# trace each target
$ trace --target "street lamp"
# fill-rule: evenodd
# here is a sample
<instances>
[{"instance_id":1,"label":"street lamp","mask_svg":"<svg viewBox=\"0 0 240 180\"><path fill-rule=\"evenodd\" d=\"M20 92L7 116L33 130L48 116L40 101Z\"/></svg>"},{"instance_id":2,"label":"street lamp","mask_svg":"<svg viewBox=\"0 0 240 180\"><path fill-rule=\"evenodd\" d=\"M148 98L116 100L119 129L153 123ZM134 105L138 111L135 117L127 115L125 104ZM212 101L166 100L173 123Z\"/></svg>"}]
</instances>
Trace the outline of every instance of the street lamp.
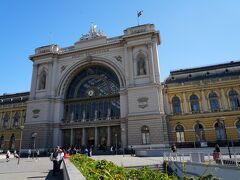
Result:
<instances>
[{"instance_id":1,"label":"street lamp","mask_svg":"<svg viewBox=\"0 0 240 180\"><path fill-rule=\"evenodd\" d=\"M229 156L230 159L231 157L231 151L230 150L228 138L226 130L225 121L224 122L225 118L223 117L219 119L223 120L222 121L224 126L224 130L226 138L228 150Z\"/></svg>"},{"instance_id":2,"label":"street lamp","mask_svg":"<svg viewBox=\"0 0 240 180\"><path fill-rule=\"evenodd\" d=\"M21 154L21 150L22 140L22 132L24 128L24 126L20 126L20 138L19 151L18 164L19 165L20 158Z\"/></svg>"},{"instance_id":3,"label":"street lamp","mask_svg":"<svg viewBox=\"0 0 240 180\"><path fill-rule=\"evenodd\" d=\"M37 133L35 132L36 133L32 133L33 143L33 158L34 158L35 144Z\"/></svg>"},{"instance_id":4,"label":"street lamp","mask_svg":"<svg viewBox=\"0 0 240 180\"><path fill-rule=\"evenodd\" d=\"M115 135L115 140L116 152L116 156L117 154L117 132Z\"/></svg>"}]
</instances>

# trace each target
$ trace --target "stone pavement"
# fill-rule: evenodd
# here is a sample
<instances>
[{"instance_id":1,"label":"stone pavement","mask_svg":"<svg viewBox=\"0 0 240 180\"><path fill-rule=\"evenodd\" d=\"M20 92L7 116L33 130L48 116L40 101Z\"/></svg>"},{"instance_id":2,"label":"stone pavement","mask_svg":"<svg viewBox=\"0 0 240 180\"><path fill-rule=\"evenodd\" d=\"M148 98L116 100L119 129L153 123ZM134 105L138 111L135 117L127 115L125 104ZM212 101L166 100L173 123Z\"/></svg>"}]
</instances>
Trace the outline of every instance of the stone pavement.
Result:
<instances>
[{"instance_id":1,"label":"stone pavement","mask_svg":"<svg viewBox=\"0 0 240 180\"><path fill-rule=\"evenodd\" d=\"M93 159L98 160L102 160L104 159L108 161L112 161L115 164L119 166L129 167L142 166L147 166L161 164L163 163L163 157L138 157L127 155L103 155L99 156L92 156Z\"/></svg>"},{"instance_id":2,"label":"stone pavement","mask_svg":"<svg viewBox=\"0 0 240 180\"><path fill-rule=\"evenodd\" d=\"M38 160L30 158L21 158L20 161L19 166L17 163L17 159L13 158L11 158L9 162L6 162L5 156L1 155L0 158L0 180L26 180L30 179L39 180L63 180L63 174L61 169L60 173L56 176L52 176L52 169L53 165L51 161L50 162L49 157L40 157Z\"/></svg>"}]
</instances>

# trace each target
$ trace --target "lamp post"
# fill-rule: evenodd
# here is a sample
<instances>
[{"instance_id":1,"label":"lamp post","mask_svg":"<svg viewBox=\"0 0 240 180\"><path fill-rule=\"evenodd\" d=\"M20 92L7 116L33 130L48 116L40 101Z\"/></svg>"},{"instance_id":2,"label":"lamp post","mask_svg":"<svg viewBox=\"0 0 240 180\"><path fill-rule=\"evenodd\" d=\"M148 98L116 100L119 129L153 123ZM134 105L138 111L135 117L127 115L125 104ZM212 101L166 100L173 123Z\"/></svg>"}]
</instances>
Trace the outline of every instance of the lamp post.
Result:
<instances>
[{"instance_id":1,"label":"lamp post","mask_svg":"<svg viewBox=\"0 0 240 180\"><path fill-rule=\"evenodd\" d=\"M224 122L225 118L223 116L221 119L223 123L224 127L224 130L226 138L228 150L229 156L230 159L231 157L231 151L230 150L228 138L226 130L225 121Z\"/></svg>"},{"instance_id":2,"label":"lamp post","mask_svg":"<svg viewBox=\"0 0 240 180\"><path fill-rule=\"evenodd\" d=\"M117 156L117 132L115 135L115 143L116 149L115 147L116 153Z\"/></svg>"},{"instance_id":3,"label":"lamp post","mask_svg":"<svg viewBox=\"0 0 240 180\"><path fill-rule=\"evenodd\" d=\"M34 158L35 144L37 133L36 132L32 134L33 142L33 158Z\"/></svg>"},{"instance_id":4,"label":"lamp post","mask_svg":"<svg viewBox=\"0 0 240 180\"><path fill-rule=\"evenodd\" d=\"M24 126L20 126L20 137L19 150L18 164L19 166L19 163L21 155L21 151L22 139L22 132L24 128Z\"/></svg>"}]
</instances>

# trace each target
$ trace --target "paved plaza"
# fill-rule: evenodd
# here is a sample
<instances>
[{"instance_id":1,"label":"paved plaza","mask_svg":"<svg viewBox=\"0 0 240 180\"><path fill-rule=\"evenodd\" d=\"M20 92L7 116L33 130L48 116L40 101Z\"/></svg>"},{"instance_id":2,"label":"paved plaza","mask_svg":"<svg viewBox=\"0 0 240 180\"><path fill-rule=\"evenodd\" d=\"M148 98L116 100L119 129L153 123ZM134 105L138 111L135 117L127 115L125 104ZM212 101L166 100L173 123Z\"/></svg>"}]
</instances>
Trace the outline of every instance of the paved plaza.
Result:
<instances>
[{"instance_id":1,"label":"paved plaza","mask_svg":"<svg viewBox=\"0 0 240 180\"><path fill-rule=\"evenodd\" d=\"M17 163L17 159L13 158L11 158L9 162L6 162L5 155L1 155L0 158L0 179L3 180L32 180L30 179L39 180L63 180L62 169L61 172L57 175L59 176L52 176L52 167L53 167L52 163L49 159L48 157L40 157L38 160L30 158L22 158L20 161L19 166Z\"/></svg>"},{"instance_id":2,"label":"paved plaza","mask_svg":"<svg viewBox=\"0 0 240 180\"><path fill-rule=\"evenodd\" d=\"M153 165L162 164L163 162L163 157L138 157L127 155L102 155L100 156L92 156L93 159L98 160L102 160L104 159L108 161L112 161L115 164L119 166L129 167L144 166L149 166Z\"/></svg>"}]
</instances>

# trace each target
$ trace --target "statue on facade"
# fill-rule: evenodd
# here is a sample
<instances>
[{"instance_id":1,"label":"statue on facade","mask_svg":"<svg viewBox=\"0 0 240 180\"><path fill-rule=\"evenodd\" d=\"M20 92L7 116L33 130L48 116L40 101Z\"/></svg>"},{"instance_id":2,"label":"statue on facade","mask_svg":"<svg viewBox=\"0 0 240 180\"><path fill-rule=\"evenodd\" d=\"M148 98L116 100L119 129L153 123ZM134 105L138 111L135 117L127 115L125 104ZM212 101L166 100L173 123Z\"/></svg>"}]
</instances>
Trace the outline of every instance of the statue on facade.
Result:
<instances>
[{"instance_id":1,"label":"statue on facade","mask_svg":"<svg viewBox=\"0 0 240 180\"><path fill-rule=\"evenodd\" d=\"M88 33L84 35L81 35L83 36L79 39L81 40L85 40L96 39L94 38L105 36L103 32L99 30L98 32L97 29L97 25L94 25L93 22Z\"/></svg>"},{"instance_id":2,"label":"statue on facade","mask_svg":"<svg viewBox=\"0 0 240 180\"><path fill-rule=\"evenodd\" d=\"M137 75L146 75L146 65L144 57L140 57L137 63Z\"/></svg>"},{"instance_id":3,"label":"statue on facade","mask_svg":"<svg viewBox=\"0 0 240 180\"><path fill-rule=\"evenodd\" d=\"M45 89L46 85L46 74L44 71L40 74L39 83L39 88L38 89L40 90Z\"/></svg>"}]
</instances>

